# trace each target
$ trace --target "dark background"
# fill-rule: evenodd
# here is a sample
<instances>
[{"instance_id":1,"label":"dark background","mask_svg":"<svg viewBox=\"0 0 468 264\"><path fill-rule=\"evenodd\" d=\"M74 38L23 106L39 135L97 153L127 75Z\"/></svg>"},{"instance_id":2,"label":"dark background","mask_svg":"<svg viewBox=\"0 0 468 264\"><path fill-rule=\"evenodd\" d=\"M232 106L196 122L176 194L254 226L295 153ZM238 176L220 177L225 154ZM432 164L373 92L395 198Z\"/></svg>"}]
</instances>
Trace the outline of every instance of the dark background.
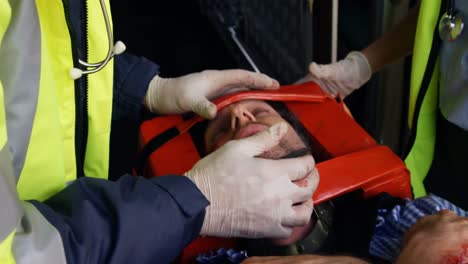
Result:
<instances>
[{"instance_id":1,"label":"dark background","mask_svg":"<svg viewBox=\"0 0 468 264\"><path fill-rule=\"evenodd\" d=\"M290 84L306 74L308 65L312 60L321 63L329 63L331 59L331 0L315 0L311 13L308 0L189 0L161 1L111 0L115 40L121 40L127 45L127 52L147 57L161 66L161 77L173 77L209 69L226 69L237 68L252 69L233 42L228 33L226 24L221 23L216 14L222 14L228 23L237 25L238 36L261 71L279 80L281 84ZM362 49L382 34L383 12L384 2L394 2L390 0L339 0L339 32L338 59L344 58L348 52ZM357 122L367 130L377 141L386 144L385 140L381 140L385 127L392 126L382 119L382 110L375 99L383 96L379 88L379 74L375 74L369 83L346 98L346 102ZM402 130L395 143L389 145L399 155L405 142L406 124L406 111L402 111L400 116ZM401 101L406 102L408 93L404 92ZM407 91L405 84L401 84L400 89Z\"/></svg>"},{"instance_id":2,"label":"dark background","mask_svg":"<svg viewBox=\"0 0 468 264\"><path fill-rule=\"evenodd\" d=\"M245 68L251 70L248 64L239 62L243 58L238 54L234 54L232 42L229 44L206 14L208 8L201 8L198 0L158 1L113 0L111 3L113 15L115 39L124 41L129 52L144 56L158 63L161 67L161 76L178 76L207 69ZM320 63L330 63L330 16L331 0L315 0L312 17L312 29L305 25L304 29L310 32L300 32L295 21L301 11L297 9L281 8L282 4L287 7L294 3L304 6L302 12L308 12L308 0L262 0L258 1L250 0L251 4L257 2L252 8L261 9L263 13L271 13L274 18L288 16L292 22L272 25L266 29L274 32L276 26L280 32L280 38L287 39L279 44L272 41L260 47L256 46L248 51L251 56L260 58L255 60L258 65L266 64L265 68L260 70L280 80L284 85L295 81L294 77L300 78L302 73L289 74L288 79L283 76L288 68L284 67L284 72L272 72L264 69L269 65L282 63L280 59L273 62L264 60L257 54L266 53L274 46L278 49L297 51L297 34L311 35L313 40L307 48L308 57ZM349 0L340 2L339 47L339 59L344 57L349 51L362 49L368 45L374 37L374 31L378 24L375 17L376 0ZM374 96L368 87L363 87L346 100L356 119L372 134L372 117L367 114L372 112L369 97ZM306 53L302 59L301 52L296 52L290 56L299 61L295 66L302 68L305 75L309 61L305 61ZM251 21L255 19L262 22L263 17L259 16L250 20L245 27L253 27ZM226 5L234 5L239 1L231 0L223 0ZM249 36L245 36L245 42L249 45ZM218 1L203 1L209 3ZM256 14L258 10L251 12ZM240 28L240 34L244 28Z\"/></svg>"}]
</instances>

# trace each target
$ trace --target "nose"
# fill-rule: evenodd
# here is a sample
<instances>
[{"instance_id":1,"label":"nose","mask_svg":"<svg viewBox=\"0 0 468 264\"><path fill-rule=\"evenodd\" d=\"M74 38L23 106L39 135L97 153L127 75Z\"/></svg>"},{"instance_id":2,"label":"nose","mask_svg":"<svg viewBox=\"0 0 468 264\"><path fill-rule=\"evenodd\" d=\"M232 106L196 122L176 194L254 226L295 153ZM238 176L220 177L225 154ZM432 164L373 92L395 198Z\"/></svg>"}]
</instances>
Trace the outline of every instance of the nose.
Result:
<instances>
[{"instance_id":1,"label":"nose","mask_svg":"<svg viewBox=\"0 0 468 264\"><path fill-rule=\"evenodd\" d=\"M256 120L254 116L246 107L241 104L237 104L232 106L230 110L231 112L231 127L234 131L237 128L243 127L245 125L251 122L255 122Z\"/></svg>"}]
</instances>

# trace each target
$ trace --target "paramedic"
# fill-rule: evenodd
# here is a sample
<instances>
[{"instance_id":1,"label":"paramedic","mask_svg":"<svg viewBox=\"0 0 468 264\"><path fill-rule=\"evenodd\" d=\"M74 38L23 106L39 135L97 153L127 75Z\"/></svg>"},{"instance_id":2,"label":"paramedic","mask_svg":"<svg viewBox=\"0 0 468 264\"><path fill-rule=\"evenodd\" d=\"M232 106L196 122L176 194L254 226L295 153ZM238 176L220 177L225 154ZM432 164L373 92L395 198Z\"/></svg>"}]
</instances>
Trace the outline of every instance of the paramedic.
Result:
<instances>
[{"instance_id":1,"label":"paramedic","mask_svg":"<svg viewBox=\"0 0 468 264\"><path fill-rule=\"evenodd\" d=\"M207 235L243 237L287 237L294 226L303 225L309 220L312 209L309 202L314 186L297 186L293 181L310 178L314 167L314 160L310 155L288 160L276 161L260 159L253 157L277 145L288 129L284 123L275 124L257 135L227 144L199 162L185 176L148 179L126 175L115 182L106 181L108 175L110 126L116 115L125 115L126 110L138 112L143 103L150 110L162 114L180 113L192 110L211 119L217 114L209 99L238 87L276 89L279 83L266 76L238 70L228 71L208 71L171 79L159 78L157 66L146 60L126 54L116 55L114 59L102 59L122 51L122 46L111 42L109 1L52 0L39 1L0 0L0 243L0 263L170 263L198 234ZM271 178L276 180L266 185L258 185Z\"/></svg>"},{"instance_id":2,"label":"paramedic","mask_svg":"<svg viewBox=\"0 0 468 264\"><path fill-rule=\"evenodd\" d=\"M345 97L368 81L373 73L382 69L385 65L413 52L413 57L408 120L409 126L412 131L409 142L405 162L410 171L413 190L416 197L423 196L427 191L438 195L465 209L468 209L468 193L466 189L468 182L465 166L468 148L468 31L461 26L467 26L468 16L468 1L459 0L442 2L438 1L421 1L420 5L410 11L408 16L394 29L372 44L361 52L351 52L344 60L328 65L318 65L312 62L309 67L310 73L304 80L315 80L330 94ZM448 14L451 7L454 11L453 15L455 19L453 31L441 31L438 26L443 24L444 13Z\"/></svg>"}]
</instances>

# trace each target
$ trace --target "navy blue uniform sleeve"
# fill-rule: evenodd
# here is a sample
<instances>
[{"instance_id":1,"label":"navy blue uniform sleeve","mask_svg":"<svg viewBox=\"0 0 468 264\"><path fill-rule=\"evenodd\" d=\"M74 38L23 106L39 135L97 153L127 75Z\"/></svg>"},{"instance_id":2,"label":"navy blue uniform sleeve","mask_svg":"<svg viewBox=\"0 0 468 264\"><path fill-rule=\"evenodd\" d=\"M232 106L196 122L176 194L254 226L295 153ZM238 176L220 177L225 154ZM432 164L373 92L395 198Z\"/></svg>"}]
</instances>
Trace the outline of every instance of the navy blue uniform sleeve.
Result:
<instances>
[{"instance_id":1,"label":"navy blue uniform sleeve","mask_svg":"<svg viewBox=\"0 0 468 264\"><path fill-rule=\"evenodd\" d=\"M109 178L113 180L117 179L125 173L130 173L133 165L133 159L136 155L138 134L138 129L143 117L142 112L143 101L150 82L159 72L159 67L152 62L142 57L137 57L126 52L114 57L114 87L110 146L110 155Z\"/></svg>"},{"instance_id":2,"label":"navy blue uniform sleeve","mask_svg":"<svg viewBox=\"0 0 468 264\"><path fill-rule=\"evenodd\" d=\"M124 53L114 57L114 79L113 112L112 120L122 120L135 119L140 113L144 97L147 91L150 82L159 72L159 66L144 57L138 57L128 53Z\"/></svg>"},{"instance_id":3,"label":"navy blue uniform sleeve","mask_svg":"<svg viewBox=\"0 0 468 264\"><path fill-rule=\"evenodd\" d=\"M200 191L188 178L179 176L167 176L150 179L125 175L116 182L84 177L79 179L59 193L42 203L30 201L60 233L66 253L67 263L169 263L175 259L185 246L198 236L205 217L205 208L209 203Z\"/></svg>"}]
</instances>

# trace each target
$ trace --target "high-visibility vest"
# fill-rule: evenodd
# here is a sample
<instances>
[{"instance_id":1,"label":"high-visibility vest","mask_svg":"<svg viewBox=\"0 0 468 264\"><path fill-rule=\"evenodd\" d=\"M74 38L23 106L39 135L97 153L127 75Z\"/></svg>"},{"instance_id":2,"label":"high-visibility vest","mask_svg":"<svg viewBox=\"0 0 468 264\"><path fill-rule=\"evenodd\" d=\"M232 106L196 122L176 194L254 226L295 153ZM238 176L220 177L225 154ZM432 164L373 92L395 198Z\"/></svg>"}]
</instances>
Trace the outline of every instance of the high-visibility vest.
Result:
<instances>
[{"instance_id":1,"label":"high-visibility vest","mask_svg":"<svg viewBox=\"0 0 468 264\"><path fill-rule=\"evenodd\" d=\"M0 164L0 208L12 208L11 217L3 214L0 223L0 263L15 263L11 249L16 227L12 223L18 223L21 215L20 201L32 199L42 201L63 189L71 181L80 176L108 178L110 133L112 109L113 77L113 59L99 72L82 77L79 81L71 80L69 73L79 59L89 62L100 62L106 57L108 49L108 38L103 13L98 0L86 0L87 12L86 30L82 34L82 40L87 44L87 57L79 57L75 45L79 45L77 37L72 34L68 1L56 0L38 0L32 1L10 0L0 0L0 112L0 151L6 151L11 155L10 174L5 173L3 160ZM79 100L86 100L84 120L77 120L76 112ZM79 98L78 93L79 87L86 87L86 98ZM82 158L76 151L78 145L83 145ZM76 143L78 133L85 135L84 140ZM109 1L105 0L107 11L110 15ZM12 182L13 189L9 187L8 182ZM86 86L81 86L79 82L85 82Z\"/></svg>"},{"instance_id":2,"label":"high-visibility vest","mask_svg":"<svg viewBox=\"0 0 468 264\"><path fill-rule=\"evenodd\" d=\"M439 39L434 39L436 36L435 31L438 26L441 4L441 0L423 0L420 4L420 8L413 52L413 58L410 88L409 113L408 120L410 129L415 129L415 136L408 154L405 159L406 164L411 173L411 181L415 198L426 195L426 193L423 182L431 166L434 154L438 93L439 71L438 46L433 44ZM425 84L427 87L427 91L420 90ZM418 94L420 98L418 101Z\"/></svg>"},{"instance_id":3,"label":"high-visibility vest","mask_svg":"<svg viewBox=\"0 0 468 264\"><path fill-rule=\"evenodd\" d=\"M111 123L113 80L113 66L112 61L99 72L84 76L76 82L70 78L69 73L78 59L93 62L102 61L107 54L108 43L104 19L99 1L87 1L87 29L82 38L87 44L87 58L78 58L78 52L72 52L82 42L71 35L68 6L64 5L62 0L36 0L29 8L35 9L29 17L15 17L15 9L26 10L24 2L13 7L13 15L10 26L12 32L6 34L3 43L5 49L11 51L11 46L15 45L21 53L9 56L1 60L8 66L0 67L0 73L5 91L9 139L13 145L21 140L26 147L13 146L17 151L13 152L14 168L18 178L17 189L21 200L33 199L42 200L63 189L67 183L77 178L77 171L83 171L85 176L108 178L110 129ZM28 39L22 39L18 32L27 32L28 25L36 25L38 32ZM87 111L81 121L75 116L79 106L78 100L86 101L83 111ZM81 82L86 83L86 92L82 92L87 98L77 98L81 87L75 87ZM11 77L16 69L21 69L22 78ZM16 108L19 104L27 106L20 116ZM79 157L76 148L83 144L83 157ZM23 122L15 127L9 124ZM83 135L82 142L75 142ZM25 124L25 119L33 124ZM84 160L80 165L76 160ZM109 2L107 8L110 14Z\"/></svg>"}]
</instances>

